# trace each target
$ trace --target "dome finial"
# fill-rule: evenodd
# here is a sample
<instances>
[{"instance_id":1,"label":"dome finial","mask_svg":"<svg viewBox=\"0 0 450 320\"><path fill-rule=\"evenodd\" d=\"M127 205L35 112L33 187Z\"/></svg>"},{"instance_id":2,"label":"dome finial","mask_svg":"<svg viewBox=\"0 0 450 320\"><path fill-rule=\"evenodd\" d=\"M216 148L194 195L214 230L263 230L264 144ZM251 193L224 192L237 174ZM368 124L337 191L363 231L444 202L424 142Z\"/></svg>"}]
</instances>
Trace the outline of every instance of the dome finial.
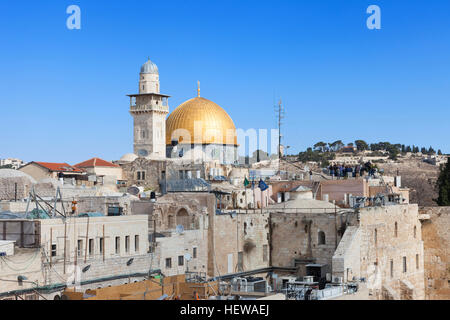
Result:
<instances>
[{"instance_id":1,"label":"dome finial","mask_svg":"<svg viewBox=\"0 0 450 320\"><path fill-rule=\"evenodd\" d=\"M200 97L200 81L197 81L197 84L198 88L197 89L198 97Z\"/></svg>"}]
</instances>

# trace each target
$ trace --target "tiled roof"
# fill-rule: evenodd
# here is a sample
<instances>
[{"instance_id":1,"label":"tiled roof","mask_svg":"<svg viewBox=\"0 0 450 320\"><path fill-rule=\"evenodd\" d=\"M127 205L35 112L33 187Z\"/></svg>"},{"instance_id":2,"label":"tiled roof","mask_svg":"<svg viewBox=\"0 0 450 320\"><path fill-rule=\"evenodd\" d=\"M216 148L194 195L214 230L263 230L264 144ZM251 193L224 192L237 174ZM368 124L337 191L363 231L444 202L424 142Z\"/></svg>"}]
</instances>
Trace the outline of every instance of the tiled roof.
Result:
<instances>
[{"instance_id":1,"label":"tiled roof","mask_svg":"<svg viewBox=\"0 0 450 320\"><path fill-rule=\"evenodd\" d=\"M120 167L117 165L99 158L94 157L94 158L87 160L78 164L77 164L73 166L79 168L96 167Z\"/></svg>"},{"instance_id":2,"label":"tiled roof","mask_svg":"<svg viewBox=\"0 0 450 320\"><path fill-rule=\"evenodd\" d=\"M58 163L38 162L33 162L51 171L58 172L77 172L81 173L83 171L70 165L66 163Z\"/></svg>"}]
</instances>

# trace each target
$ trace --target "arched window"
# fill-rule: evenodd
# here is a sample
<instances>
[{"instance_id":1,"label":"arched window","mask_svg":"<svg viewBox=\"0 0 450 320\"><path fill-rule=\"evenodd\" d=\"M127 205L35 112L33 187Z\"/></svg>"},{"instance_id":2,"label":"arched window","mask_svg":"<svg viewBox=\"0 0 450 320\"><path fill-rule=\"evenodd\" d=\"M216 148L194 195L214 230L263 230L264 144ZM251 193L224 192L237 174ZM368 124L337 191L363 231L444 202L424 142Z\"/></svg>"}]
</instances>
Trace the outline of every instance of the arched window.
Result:
<instances>
[{"instance_id":1,"label":"arched window","mask_svg":"<svg viewBox=\"0 0 450 320\"><path fill-rule=\"evenodd\" d=\"M188 229L190 224L189 221L189 216L187 211L185 208L181 208L177 213L176 218L176 224L179 225L184 225L182 226L186 229Z\"/></svg>"},{"instance_id":2,"label":"arched window","mask_svg":"<svg viewBox=\"0 0 450 320\"><path fill-rule=\"evenodd\" d=\"M318 234L318 243L319 245L323 245L326 244L326 240L325 233L323 231L319 231Z\"/></svg>"},{"instance_id":3,"label":"arched window","mask_svg":"<svg viewBox=\"0 0 450 320\"><path fill-rule=\"evenodd\" d=\"M416 238L417 232L417 226L414 226L414 238Z\"/></svg>"},{"instance_id":4,"label":"arched window","mask_svg":"<svg viewBox=\"0 0 450 320\"><path fill-rule=\"evenodd\" d=\"M394 237L398 237L398 224L399 223L395 222L394 233Z\"/></svg>"}]
</instances>

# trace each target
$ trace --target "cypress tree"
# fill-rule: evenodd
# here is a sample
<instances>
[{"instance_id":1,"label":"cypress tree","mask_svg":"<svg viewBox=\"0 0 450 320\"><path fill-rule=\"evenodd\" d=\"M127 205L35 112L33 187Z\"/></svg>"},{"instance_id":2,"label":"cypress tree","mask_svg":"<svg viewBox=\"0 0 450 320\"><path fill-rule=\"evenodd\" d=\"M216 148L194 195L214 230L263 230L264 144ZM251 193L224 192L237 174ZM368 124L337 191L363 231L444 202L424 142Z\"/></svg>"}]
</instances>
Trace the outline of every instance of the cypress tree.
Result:
<instances>
[{"instance_id":1,"label":"cypress tree","mask_svg":"<svg viewBox=\"0 0 450 320\"><path fill-rule=\"evenodd\" d=\"M447 158L447 162L446 164L441 166L440 174L437 183L439 194L438 198L436 201L439 206L450 206L450 163L449 158Z\"/></svg>"}]
</instances>

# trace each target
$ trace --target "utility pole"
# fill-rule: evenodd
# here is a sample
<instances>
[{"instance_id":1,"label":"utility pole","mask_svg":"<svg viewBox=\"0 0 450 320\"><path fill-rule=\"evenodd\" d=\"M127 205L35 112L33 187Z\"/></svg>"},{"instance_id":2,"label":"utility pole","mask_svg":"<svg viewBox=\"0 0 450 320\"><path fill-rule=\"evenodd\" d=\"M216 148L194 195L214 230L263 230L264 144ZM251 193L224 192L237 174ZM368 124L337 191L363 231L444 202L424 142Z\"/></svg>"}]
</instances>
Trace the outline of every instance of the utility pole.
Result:
<instances>
[{"instance_id":1,"label":"utility pole","mask_svg":"<svg viewBox=\"0 0 450 320\"><path fill-rule=\"evenodd\" d=\"M281 131L282 119L284 119L285 112L283 107L281 97L277 106L275 106L275 111L277 116L278 128L278 157L279 161L278 166L278 174L281 174L280 168L281 158L282 160L281 147L281 137L282 139Z\"/></svg>"}]
</instances>

